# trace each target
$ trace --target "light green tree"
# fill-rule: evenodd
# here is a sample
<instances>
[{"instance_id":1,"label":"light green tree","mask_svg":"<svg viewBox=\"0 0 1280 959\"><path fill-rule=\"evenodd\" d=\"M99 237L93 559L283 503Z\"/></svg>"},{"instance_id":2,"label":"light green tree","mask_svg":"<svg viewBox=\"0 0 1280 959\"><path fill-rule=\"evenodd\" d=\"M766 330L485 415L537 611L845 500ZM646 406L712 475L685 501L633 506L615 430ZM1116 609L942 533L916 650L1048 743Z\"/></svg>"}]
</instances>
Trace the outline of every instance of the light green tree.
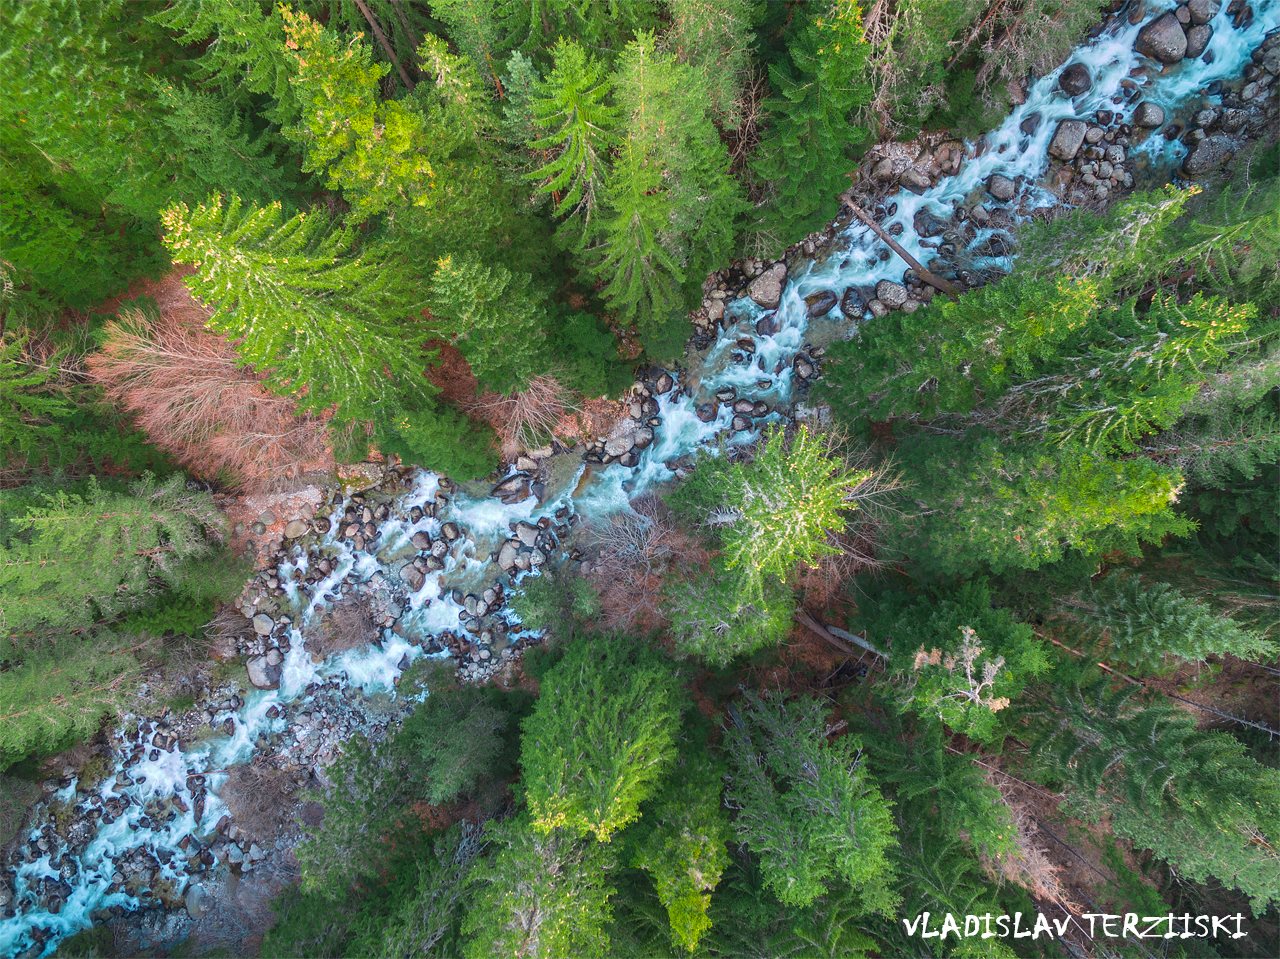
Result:
<instances>
[{"instance_id":1,"label":"light green tree","mask_svg":"<svg viewBox=\"0 0 1280 959\"><path fill-rule=\"evenodd\" d=\"M557 830L568 835L592 835L603 843L640 816L640 805L652 795L675 759L682 698L677 677L670 663L626 637L585 638L572 644L558 664L543 678L541 694L523 729L521 760L525 793L534 829L544 834Z\"/></svg>"},{"instance_id":2,"label":"light green tree","mask_svg":"<svg viewBox=\"0 0 1280 959\"><path fill-rule=\"evenodd\" d=\"M714 567L701 577L671 577L664 592L662 609L670 624L668 630L678 651L686 655L696 656L721 669L735 659L781 643L790 633L796 600L791 589L782 582L767 580L759 597L744 593L739 578L729 571Z\"/></svg>"},{"instance_id":3,"label":"light green tree","mask_svg":"<svg viewBox=\"0 0 1280 959\"><path fill-rule=\"evenodd\" d=\"M766 886L785 906L808 906L836 885L846 886L861 898L867 911L889 911L895 902L889 854L895 843L895 828L891 810L861 758L861 742L851 735L830 739L824 703L809 697L788 702L777 694L762 698L746 691L742 702L732 707L724 741L730 764L725 797L735 813L734 834L758 858Z\"/></svg>"},{"instance_id":4,"label":"light green tree","mask_svg":"<svg viewBox=\"0 0 1280 959\"><path fill-rule=\"evenodd\" d=\"M214 552L208 534L220 529L223 521L208 492L190 492L180 474L160 482L147 475L122 492L105 489L91 478L81 491L59 489L28 496L21 491L0 493L0 507L7 498L26 500L20 511L9 514L0 544L0 633L22 647L51 630L78 631L143 605L164 589L179 585L185 576L199 574L195 562Z\"/></svg>"},{"instance_id":5,"label":"light green tree","mask_svg":"<svg viewBox=\"0 0 1280 959\"><path fill-rule=\"evenodd\" d=\"M672 23L660 42L682 62L697 70L703 76L703 87L709 98L712 116L723 125L736 125L741 118L743 88L750 72L754 42L753 27L762 15L765 5L758 0L666 0Z\"/></svg>"},{"instance_id":6,"label":"light green tree","mask_svg":"<svg viewBox=\"0 0 1280 959\"><path fill-rule=\"evenodd\" d=\"M215 196L192 210L183 202L163 211L164 241L175 261L197 267L184 281L195 297L211 309L208 327L232 340L245 363L265 374L272 389L295 396L303 409L319 411L335 406L344 420L370 419L390 405L396 390L424 390L421 350L415 346L405 320L422 304L402 265L370 251L357 252L352 230L334 224L322 213L301 213L286 219L280 205L246 206L236 197Z\"/></svg>"},{"instance_id":7,"label":"light green tree","mask_svg":"<svg viewBox=\"0 0 1280 959\"><path fill-rule=\"evenodd\" d=\"M611 912L613 853L611 845L576 837L564 830L542 830L522 815L500 823L494 820L485 830L485 838L497 849L492 857L474 866L469 880L471 901L462 926L467 939L462 952L469 959L487 959L494 956L519 956L531 959L608 954Z\"/></svg>"}]
</instances>

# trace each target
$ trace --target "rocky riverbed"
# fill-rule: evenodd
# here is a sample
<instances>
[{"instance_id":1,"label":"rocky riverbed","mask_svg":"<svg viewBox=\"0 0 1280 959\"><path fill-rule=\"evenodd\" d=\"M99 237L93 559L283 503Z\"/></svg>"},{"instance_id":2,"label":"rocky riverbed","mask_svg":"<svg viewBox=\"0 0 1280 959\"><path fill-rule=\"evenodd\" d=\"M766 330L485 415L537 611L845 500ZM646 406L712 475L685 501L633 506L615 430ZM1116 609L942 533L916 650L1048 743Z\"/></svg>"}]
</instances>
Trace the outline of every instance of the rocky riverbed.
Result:
<instances>
[{"instance_id":1,"label":"rocky riverbed","mask_svg":"<svg viewBox=\"0 0 1280 959\"><path fill-rule=\"evenodd\" d=\"M628 499L685 473L696 450L720 436L732 444L753 441L764 424L802 412L807 383L820 374L824 344L878 315L918 309L937 293L868 229L845 216L773 262L746 261L709 278L685 369L653 372L634 387L625 416L610 433L579 450L526 454L494 482L460 487L424 471L375 466L340 487L314 492L295 516L271 516L283 528L278 548L247 587L237 613L218 624L228 667L217 671L191 710L130 718L89 760L45 784L45 798L6 858L8 881L0 890L0 951L33 957L51 952L59 940L91 924L111 924L131 948L165 950L194 934L203 947L235 945L238 926L264 921L263 902L292 877L291 851L307 819L319 813L302 799L351 737L382 737L421 693L405 672L425 657L450 657L466 682L503 682L531 636L506 605L522 579L548 564L580 559L575 530L627 507ZM1280 131L1280 4L1275 0L1129 4L1060 68L1032 85L1003 126L971 143L940 137L876 147L863 162L851 194L913 257L962 286L976 286L1010 268L1016 224L1070 206L1100 206L1136 185L1212 175L1252 141Z\"/></svg>"}]
</instances>

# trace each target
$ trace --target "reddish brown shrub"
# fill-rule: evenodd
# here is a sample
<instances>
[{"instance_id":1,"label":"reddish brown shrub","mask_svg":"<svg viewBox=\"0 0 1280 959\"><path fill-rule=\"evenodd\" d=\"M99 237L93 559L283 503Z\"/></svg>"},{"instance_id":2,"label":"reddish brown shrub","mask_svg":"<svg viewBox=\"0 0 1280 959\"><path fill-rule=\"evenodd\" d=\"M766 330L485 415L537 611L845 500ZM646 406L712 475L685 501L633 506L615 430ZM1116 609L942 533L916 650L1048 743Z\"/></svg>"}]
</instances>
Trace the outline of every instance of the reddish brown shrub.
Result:
<instances>
[{"instance_id":1,"label":"reddish brown shrub","mask_svg":"<svg viewBox=\"0 0 1280 959\"><path fill-rule=\"evenodd\" d=\"M334 466L323 421L312 416L298 416L293 400L270 393L255 374L237 365L236 352L226 340L204 329L205 313L177 282L156 287L159 312L154 314L128 309L106 325L103 349L86 361L90 377L102 386L108 398L132 414L138 426L154 444L174 457L195 475L220 480L246 490L264 490L307 471L328 471Z\"/></svg>"},{"instance_id":2,"label":"reddish brown shrub","mask_svg":"<svg viewBox=\"0 0 1280 959\"><path fill-rule=\"evenodd\" d=\"M467 412L491 424L500 438L503 458L510 459L522 451L546 445L554 437L567 438L566 423L573 421L579 407L575 396L554 377L545 375L532 378L525 389L509 396L492 393L481 394L465 406Z\"/></svg>"}]
</instances>

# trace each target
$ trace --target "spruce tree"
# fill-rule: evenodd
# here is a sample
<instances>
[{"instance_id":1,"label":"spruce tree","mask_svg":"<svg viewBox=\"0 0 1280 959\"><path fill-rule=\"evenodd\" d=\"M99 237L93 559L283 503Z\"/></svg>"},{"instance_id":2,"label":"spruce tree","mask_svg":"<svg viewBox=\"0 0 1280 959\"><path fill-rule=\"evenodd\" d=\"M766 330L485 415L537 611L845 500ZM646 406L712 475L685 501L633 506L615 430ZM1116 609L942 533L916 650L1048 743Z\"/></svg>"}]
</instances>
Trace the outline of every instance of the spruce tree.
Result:
<instances>
[{"instance_id":1,"label":"spruce tree","mask_svg":"<svg viewBox=\"0 0 1280 959\"><path fill-rule=\"evenodd\" d=\"M893 847L895 829L891 809L866 767L859 740L851 735L829 739L825 705L817 699L803 698L788 702L777 694L762 698L744 690L744 701L732 707L724 741L730 764L725 797L735 811L734 833L758 858L766 887L787 907L809 906L835 885L846 885L860 898L866 911L886 911L893 906L892 871L888 856Z\"/></svg>"},{"instance_id":2,"label":"spruce tree","mask_svg":"<svg viewBox=\"0 0 1280 959\"><path fill-rule=\"evenodd\" d=\"M282 8L288 60L292 63L290 83L299 106L299 119L284 129L285 136L303 149L304 170L326 173L328 187L341 191L357 221L396 208L426 205L435 175L427 155L423 116L400 101L380 99L380 81L390 67L374 63L368 46L356 39L344 44L337 34L301 13Z\"/></svg>"},{"instance_id":3,"label":"spruce tree","mask_svg":"<svg viewBox=\"0 0 1280 959\"><path fill-rule=\"evenodd\" d=\"M611 845L577 837L564 830L545 831L534 826L523 814L504 822L492 821L485 829L485 838L496 850L490 858L475 866L469 879L470 899L462 930L467 938L462 954L469 959L486 959L498 955L548 959L555 957L608 954L612 888L610 873L615 862Z\"/></svg>"},{"instance_id":4,"label":"spruce tree","mask_svg":"<svg viewBox=\"0 0 1280 959\"><path fill-rule=\"evenodd\" d=\"M790 632L795 611L795 596L786 584L772 580L766 581L758 597L744 590L740 578L726 569L714 567L702 576L672 578L664 590L662 610L669 621L669 632L678 651L686 656L695 656L717 668L725 668L735 659L784 642Z\"/></svg>"},{"instance_id":5,"label":"spruce tree","mask_svg":"<svg viewBox=\"0 0 1280 959\"><path fill-rule=\"evenodd\" d=\"M341 420L362 420L388 414L396 390L421 391L427 387L421 376L421 350L416 347L405 321L421 304L400 262L380 259L377 250L356 251L352 230L332 224L323 213L301 213L286 219L280 205L246 206L238 197L213 197L193 210L182 202L163 212L164 240L175 261L197 267L184 281L195 297L211 309L209 328L232 339L245 363L266 375L269 387L296 397L301 408L316 412L336 407Z\"/></svg>"},{"instance_id":6,"label":"spruce tree","mask_svg":"<svg viewBox=\"0 0 1280 959\"><path fill-rule=\"evenodd\" d=\"M773 255L803 235L826 224L835 212L837 195L846 187L853 164L848 149L866 139L867 132L849 120L853 111L869 103L874 92L865 77L870 49L863 36L861 11L855 0L822 0L797 11L797 23L788 42L788 59L770 67L770 78L777 95L766 102L769 120L752 167L755 176L770 189L769 206L756 228L762 248Z\"/></svg>"},{"instance_id":7,"label":"spruce tree","mask_svg":"<svg viewBox=\"0 0 1280 959\"><path fill-rule=\"evenodd\" d=\"M709 99L712 116L723 126L733 126L741 120L743 88L750 70L754 41L753 25L760 19L764 5L758 0L667 0L672 23L661 41L680 61L701 73L703 87Z\"/></svg>"},{"instance_id":8,"label":"spruce tree","mask_svg":"<svg viewBox=\"0 0 1280 959\"><path fill-rule=\"evenodd\" d=\"M183 477L176 475L160 483L148 475L131 485L126 493L105 489L91 478L81 490L58 489L28 497L12 492L0 492L0 500L27 501L10 515L0 545L0 632L19 646L30 646L36 637L51 630L79 631L124 612L139 608L165 588L179 585L186 576L200 574L194 562L213 552L207 534L221 527L221 518L208 493L187 491Z\"/></svg>"},{"instance_id":9,"label":"spruce tree","mask_svg":"<svg viewBox=\"0 0 1280 959\"><path fill-rule=\"evenodd\" d=\"M610 82L601 63L588 55L578 43L561 39L553 49L554 67L532 90L529 105L533 125L542 135L528 143L528 148L547 160L528 176L539 183L536 192L552 197L555 216L573 218L572 230L578 241L592 230L592 220L600 203L608 153L616 136L617 111L606 102L610 91Z\"/></svg>"},{"instance_id":10,"label":"spruce tree","mask_svg":"<svg viewBox=\"0 0 1280 959\"><path fill-rule=\"evenodd\" d=\"M69 404L50 390L57 369L52 365L42 368L32 364L26 355L26 334L18 333L9 337L0 333L0 470L21 459L38 457L44 444L55 442L59 432L56 420L70 410Z\"/></svg>"},{"instance_id":11,"label":"spruce tree","mask_svg":"<svg viewBox=\"0 0 1280 959\"><path fill-rule=\"evenodd\" d=\"M597 637L576 641L546 676L534 712L524 724L520 764L533 828L543 835L556 831L573 836L591 835L603 842L640 817L640 807L655 791L677 755L675 741L682 705L679 683L672 667L655 654L624 637Z\"/></svg>"},{"instance_id":12,"label":"spruce tree","mask_svg":"<svg viewBox=\"0 0 1280 959\"><path fill-rule=\"evenodd\" d=\"M551 324L548 306L535 289L529 276L513 274L501 265L487 266L473 255L446 256L437 261L429 292L430 310L437 322L434 330L461 350L481 388L507 394L521 390L549 361L547 337Z\"/></svg>"},{"instance_id":13,"label":"spruce tree","mask_svg":"<svg viewBox=\"0 0 1280 959\"><path fill-rule=\"evenodd\" d=\"M1210 656L1232 655L1245 659L1268 658L1276 653L1276 647L1259 634L1240 625L1166 583L1144 581L1140 576L1116 573L1064 604L1064 612L1084 628L1094 640L1106 643L1109 656L1142 671L1164 672L1173 660L1200 662Z\"/></svg>"}]
</instances>

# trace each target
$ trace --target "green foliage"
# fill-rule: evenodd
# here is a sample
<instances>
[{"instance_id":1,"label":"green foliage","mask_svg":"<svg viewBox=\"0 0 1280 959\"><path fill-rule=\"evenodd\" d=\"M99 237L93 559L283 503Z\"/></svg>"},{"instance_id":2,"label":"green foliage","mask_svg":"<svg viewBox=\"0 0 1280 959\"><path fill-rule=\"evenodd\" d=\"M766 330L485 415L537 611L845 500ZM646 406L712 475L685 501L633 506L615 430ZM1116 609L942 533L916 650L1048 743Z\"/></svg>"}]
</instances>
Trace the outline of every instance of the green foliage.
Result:
<instances>
[{"instance_id":1,"label":"green foliage","mask_svg":"<svg viewBox=\"0 0 1280 959\"><path fill-rule=\"evenodd\" d=\"M494 688L458 687L444 674L447 668L428 678L428 695L385 742L375 745L365 740L353 740L328 775L335 787L319 797L326 809L323 824L297 851L304 892L341 900L351 889L374 881L396 837L414 828L413 803L443 804L475 794L486 785L509 775L514 765L514 749L509 747L524 699L504 694Z\"/></svg>"},{"instance_id":2,"label":"green foliage","mask_svg":"<svg viewBox=\"0 0 1280 959\"><path fill-rule=\"evenodd\" d=\"M920 510L914 514L891 514L885 518L885 542L911 558L918 569L927 575L972 573L976 566L995 571L1036 569L1073 551L1096 556L1115 549L1134 556L1143 543L1159 543L1166 536L1185 536L1195 527L1171 509L1183 484L1177 471L1140 458L1113 460L1067 444L1056 448L1010 445L989 434L973 432L962 437L915 437L901 446L901 469L913 484L910 495Z\"/></svg>"},{"instance_id":3,"label":"green foliage","mask_svg":"<svg viewBox=\"0 0 1280 959\"><path fill-rule=\"evenodd\" d=\"M730 461L726 458L704 458L698 472L703 474L688 490L677 491L673 503L686 514L716 528L722 544L725 568L737 573L748 596L759 603L766 583L786 583L799 564L811 565L823 556L837 552L829 537L845 529L847 513L856 508L857 489L871 477L869 471L849 469L822 437L813 435L802 425L791 438L780 427L769 430L750 461Z\"/></svg>"},{"instance_id":4,"label":"green foliage","mask_svg":"<svg viewBox=\"0 0 1280 959\"><path fill-rule=\"evenodd\" d=\"M676 674L665 660L626 637L581 639L569 647L563 659L546 674L534 712L524 724L521 757L523 783L534 829L546 835L556 829L568 835L592 834L602 843L640 816L640 805L652 795L676 757L675 739L683 702Z\"/></svg>"},{"instance_id":5,"label":"green foliage","mask_svg":"<svg viewBox=\"0 0 1280 959\"><path fill-rule=\"evenodd\" d=\"M872 602L860 604L860 613L868 636L891 649L890 666L904 684L902 688L906 707L924 718L937 718L951 730L981 742L992 742L1003 734L999 713L1021 694L1027 683L1047 670L1050 664L1044 646L1037 640L1031 627L1016 620L1006 609L993 608L990 587L984 580L978 580L915 598L887 590ZM964 629L975 631L980 650L966 649Z\"/></svg>"},{"instance_id":6,"label":"green foliage","mask_svg":"<svg viewBox=\"0 0 1280 959\"><path fill-rule=\"evenodd\" d=\"M566 386L588 397L616 395L633 382L630 367L620 360L614 335L593 316L582 312L572 312L560 316L554 324L554 337L551 354L558 358L554 368L559 377Z\"/></svg>"},{"instance_id":7,"label":"green foliage","mask_svg":"<svg viewBox=\"0 0 1280 959\"><path fill-rule=\"evenodd\" d=\"M728 157L709 115L700 74L657 49L653 34L641 34L624 49L614 79L622 125L620 148L609 175L604 212L587 238L595 258L594 272L604 283L603 296L624 321L636 326L651 355L671 355L675 328L683 329L682 316L699 293L703 276L731 254L736 234L736 219L744 207L740 188L728 172Z\"/></svg>"},{"instance_id":8,"label":"green foliage","mask_svg":"<svg viewBox=\"0 0 1280 959\"><path fill-rule=\"evenodd\" d=\"M25 354L26 336L21 333L11 337L0 335L0 466L7 466L13 459L37 457L43 445L55 439L59 433L55 419L69 410L66 402L50 391L51 381L58 371L53 364L43 368L33 365Z\"/></svg>"},{"instance_id":9,"label":"green foliage","mask_svg":"<svg viewBox=\"0 0 1280 959\"><path fill-rule=\"evenodd\" d=\"M421 466L448 476L457 481L477 479L497 469L496 438L489 426L470 419L455 409L437 405L423 398L402 400L393 417L376 420L375 437L378 447L383 453L397 455L403 462Z\"/></svg>"},{"instance_id":10,"label":"green foliage","mask_svg":"<svg viewBox=\"0 0 1280 959\"><path fill-rule=\"evenodd\" d=\"M30 754L52 754L96 733L103 721L128 707L141 676L141 667L135 656L136 644L122 638L99 636L91 639L63 638L24 652L22 662L10 663L0 671L0 771Z\"/></svg>"},{"instance_id":11,"label":"green foliage","mask_svg":"<svg viewBox=\"0 0 1280 959\"><path fill-rule=\"evenodd\" d=\"M208 493L188 491L181 475L159 482L147 475L122 492L105 489L91 478L81 490L58 489L37 494L11 515L0 550L0 628L19 645L29 645L32 636L50 630L76 631L146 604L159 589L170 588L199 573L198 562L213 550L205 532L221 527L222 520ZM0 502L22 495L0 490Z\"/></svg>"},{"instance_id":12,"label":"green foliage","mask_svg":"<svg viewBox=\"0 0 1280 959\"><path fill-rule=\"evenodd\" d=\"M853 166L848 149L866 139L867 131L850 121L851 112L868 104L874 92L864 78L870 49L863 35L861 11L855 0L824 0L799 10L788 42L788 60L771 65L769 73L776 95L764 104L769 118L752 169L756 177L771 190L768 206L756 228L760 245L772 255L807 233L823 226L834 214L836 196L848 187L848 174Z\"/></svg>"},{"instance_id":13,"label":"green foliage","mask_svg":"<svg viewBox=\"0 0 1280 959\"><path fill-rule=\"evenodd\" d=\"M807 906L828 892L833 881L846 885L859 896L866 910L887 912L893 907L892 876L888 855L894 844L894 825L890 805L885 801L861 758L861 741L849 735L829 740L825 706L817 699L803 698L788 702L776 694L762 698L744 690L744 704L732 708L724 744L730 763L726 798L735 811L734 834L758 857L766 886L785 906Z\"/></svg>"},{"instance_id":14,"label":"green foliage","mask_svg":"<svg viewBox=\"0 0 1280 959\"><path fill-rule=\"evenodd\" d=\"M645 814L647 829L633 857L633 864L651 875L658 897L667 911L673 945L692 953L712 923L708 915L711 897L729 861L726 847L729 837L729 825L721 804L723 768L703 748L683 749L680 763Z\"/></svg>"},{"instance_id":15,"label":"green foliage","mask_svg":"<svg viewBox=\"0 0 1280 959\"><path fill-rule=\"evenodd\" d=\"M511 0L500 8L499 15L503 30L510 44L531 55L544 54L558 37L574 37L590 48L618 48L637 33L655 27L658 16L658 4L653 0L600 0L594 3L583 3L579 0Z\"/></svg>"},{"instance_id":16,"label":"green foliage","mask_svg":"<svg viewBox=\"0 0 1280 959\"><path fill-rule=\"evenodd\" d=\"M411 65L418 39L429 26L432 17L443 19L441 9L444 5L438 0L428 9L418 3L405 3L400 0L302 0L300 5L313 11L312 15L321 20L330 28L344 35L363 34L368 36L374 55L380 59L388 56L380 43L373 43L373 28L365 12L377 23L399 61L407 68Z\"/></svg>"},{"instance_id":17,"label":"green foliage","mask_svg":"<svg viewBox=\"0 0 1280 959\"><path fill-rule=\"evenodd\" d=\"M510 393L518 391L547 364L546 333L550 323L547 305L527 275L514 274L499 265L487 266L474 256L449 257L438 260L430 285L430 309L437 322L434 329L457 346L464 355L481 389Z\"/></svg>"},{"instance_id":18,"label":"green foliage","mask_svg":"<svg viewBox=\"0 0 1280 959\"><path fill-rule=\"evenodd\" d=\"M219 548L200 562L198 574L186 576L150 603L126 616L117 628L124 633L154 636L199 636L213 618L219 603L233 601L253 574L252 564L243 558L237 558L228 550Z\"/></svg>"},{"instance_id":19,"label":"green foliage","mask_svg":"<svg viewBox=\"0 0 1280 959\"><path fill-rule=\"evenodd\" d=\"M357 221L384 212L391 207L424 206L435 175L425 152L425 125L422 115L399 101L382 101L378 84L389 68L386 64L374 64L368 45L356 39L344 44L338 35L304 14L281 7L288 54L292 67L290 81L301 112L298 121L284 129L284 135L303 149L303 170L326 173L329 188L341 191Z\"/></svg>"},{"instance_id":20,"label":"green foliage","mask_svg":"<svg viewBox=\"0 0 1280 959\"><path fill-rule=\"evenodd\" d=\"M403 269L396 261L383 259L376 248L357 253L351 229L333 226L325 215L301 213L286 220L278 202L264 207L245 206L238 197L214 196L193 210L182 202L164 211L165 242L176 262L194 264L198 269L184 280L195 297L210 308L209 328L233 340L244 362L266 375L268 386L296 397L301 408L318 412L336 405L341 420L370 419L394 395L396 376L402 377L401 387L420 392L426 387L416 368L420 352L406 343L405 319L420 303Z\"/></svg>"},{"instance_id":21,"label":"green foliage","mask_svg":"<svg viewBox=\"0 0 1280 959\"><path fill-rule=\"evenodd\" d=\"M1211 877L1245 894L1258 914L1276 901L1280 883L1280 860L1273 848L1280 831L1280 771L1258 764L1230 734L1197 730L1193 718L1169 703L1136 707L1131 688L1113 692L1104 680L1079 685L1055 684L1053 701L1040 713L1035 742L1036 756L1050 775L1069 784L1073 810L1091 819L1109 816L1113 832L1164 859L1182 875L1200 883Z\"/></svg>"},{"instance_id":22,"label":"green foliage","mask_svg":"<svg viewBox=\"0 0 1280 959\"><path fill-rule=\"evenodd\" d=\"M561 39L552 51L554 68L532 88L529 106L533 126L542 135L528 143L528 148L547 160L528 176L539 183L536 192L553 198L555 216L580 218L577 230L580 237L591 229L591 221L599 205L608 152L616 136L617 111L606 102L610 89L610 82L601 63L588 55L578 43Z\"/></svg>"},{"instance_id":23,"label":"green foliage","mask_svg":"<svg viewBox=\"0 0 1280 959\"><path fill-rule=\"evenodd\" d=\"M684 655L697 657L718 668L726 667L732 660L781 643L790 632L796 599L788 587L774 580L765 580L758 597L744 594L740 579L722 568L714 568L705 574L690 578L674 578L668 582L663 599L663 612L670 622L669 631L677 649Z\"/></svg>"},{"instance_id":24,"label":"green foliage","mask_svg":"<svg viewBox=\"0 0 1280 959\"><path fill-rule=\"evenodd\" d=\"M1166 670L1170 659L1197 662L1212 656L1232 655L1245 659L1268 658L1276 654L1277 647L1262 636L1215 612L1209 607L1166 583L1145 581L1136 575L1112 574L1067 603L1065 612L1083 627L1094 640L1106 643L1110 656L1140 670L1158 672Z\"/></svg>"},{"instance_id":25,"label":"green foliage","mask_svg":"<svg viewBox=\"0 0 1280 959\"><path fill-rule=\"evenodd\" d=\"M520 585L520 592L512 597L510 605L525 627L540 630L552 630L559 639L571 639L577 630L584 627L599 615L601 608L599 597L590 583L585 578L574 575L562 567L550 570L544 567L540 575L524 577Z\"/></svg>"},{"instance_id":26,"label":"green foliage","mask_svg":"<svg viewBox=\"0 0 1280 959\"><path fill-rule=\"evenodd\" d=\"M703 87L709 99L712 116L723 125L737 124L742 118L742 92L750 70L754 40L753 26L760 18L762 5L760 0L666 0L672 23L661 41L681 61L701 73Z\"/></svg>"},{"instance_id":27,"label":"green foliage","mask_svg":"<svg viewBox=\"0 0 1280 959\"><path fill-rule=\"evenodd\" d=\"M467 937L462 954L469 959L488 959L493 956L553 957L607 954L612 890L609 875L614 863L611 845L574 837L563 830L544 831L522 816L502 822L490 822L484 836L498 851L472 871L469 903L462 930Z\"/></svg>"}]
</instances>

